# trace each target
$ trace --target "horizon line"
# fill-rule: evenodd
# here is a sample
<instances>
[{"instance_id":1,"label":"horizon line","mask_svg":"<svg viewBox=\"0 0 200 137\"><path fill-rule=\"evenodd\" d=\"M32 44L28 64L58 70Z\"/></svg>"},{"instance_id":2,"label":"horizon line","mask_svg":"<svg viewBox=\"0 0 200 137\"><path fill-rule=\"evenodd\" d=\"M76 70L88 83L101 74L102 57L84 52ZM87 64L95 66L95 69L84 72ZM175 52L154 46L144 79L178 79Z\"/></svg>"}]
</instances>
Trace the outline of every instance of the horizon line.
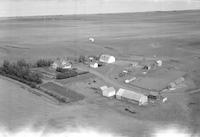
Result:
<instances>
[{"instance_id":1,"label":"horizon line","mask_svg":"<svg viewBox=\"0 0 200 137\"><path fill-rule=\"evenodd\" d=\"M179 9L181 10L158 10L152 11L154 10L150 11L144 11L128 12L116 12L100 13L90 13L84 14L86 13L80 14L82 13L78 14L48 14L44 15L46 14L42 15L43 14L39 15L33 15L17 16L0 16L0 19L6 18L4 19L19 18L24 18L39 17L43 17L58 16L81 16L86 15L84 16L91 15L102 15L117 14L129 14L144 13L148 13L163 12L185 12L183 11L187 12L196 11L200 11L200 9L187 9L183 10Z\"/></svg>"}]
</instances>

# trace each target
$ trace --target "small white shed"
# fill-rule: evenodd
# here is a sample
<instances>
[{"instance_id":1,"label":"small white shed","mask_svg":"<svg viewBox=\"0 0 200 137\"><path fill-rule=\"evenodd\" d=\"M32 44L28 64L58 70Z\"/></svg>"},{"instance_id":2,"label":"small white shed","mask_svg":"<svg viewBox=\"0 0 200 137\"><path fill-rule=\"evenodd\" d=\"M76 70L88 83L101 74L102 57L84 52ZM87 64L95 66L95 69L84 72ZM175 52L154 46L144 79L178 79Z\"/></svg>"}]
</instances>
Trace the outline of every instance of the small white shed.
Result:
<instances>
[{"instance_id":1,"label":"small white shed","mask_svg":"<svg viewBox=\"0 0 200 137\"><path fill-rule=\"evenodd\" d=\"M111 97L115 96L116 92L114 88L112 87L108 87L110 88L104 88L102 91L102 95L106 97Z\"/></svg>"},{"instance_id":2,"label":"small white shed","mask_svg":"<svg viewBox=\"0 0 200 137\"><path fill-rule=\"evenodd\" d=\"M115 61L115 57L110 55L102 54L104 55L101 55L99 60L100 62L109 63L114 63Z\"/></svg>"},{"instance_id":3,"label":"small white shed","mask_svg":"<svg viewBox=\"0 0 200 137\"><path fill-rule=\"evenodd\" d=\"M159 67L163 66L162 65L162 60L157 60L156 62Z\"/></svg>"},{"instance_id":4,"label":"small white shed","mask_svg":"<svg viewBox=\"0 0 200 137\"><path fill-rule=\"evenodd\" d=\"M95 63L91 63L90 66L90 67L94 68L98 68L98 63L94 62Z\"/></svg>"},{"instance_id":5,"label":"small white shed","mask_svg":"<svg viewBox=\"0 0 200 137\"><path fill-rule=\"evenodd\" d=\"M89 37L89 41L91 41L92 43L96 40L92 37Z\"/></svg>"}]
</instances>

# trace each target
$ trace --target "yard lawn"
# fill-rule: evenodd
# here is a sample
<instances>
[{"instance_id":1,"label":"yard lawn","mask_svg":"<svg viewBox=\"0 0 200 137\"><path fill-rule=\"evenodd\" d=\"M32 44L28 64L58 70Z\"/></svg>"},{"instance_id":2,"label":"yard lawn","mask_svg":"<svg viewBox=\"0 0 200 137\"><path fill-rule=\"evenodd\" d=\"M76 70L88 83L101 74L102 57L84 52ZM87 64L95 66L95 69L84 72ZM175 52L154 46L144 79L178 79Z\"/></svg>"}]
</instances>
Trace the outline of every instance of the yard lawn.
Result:
<instances>
[{"instance_id":1,"label":"yard lawn","mask_svg":"<svg viewBox=\"0 0 200 137\"><path fill-rule=\"evenodd\" d=\"M138 86L143 88L155 90L159 91L166 87L169 83L174 81L178 78L179 78L186 74L185 73L181 71L173 70L168 70L162 69L157 71L153 73L152 72L149 76L147 73L147 77L138 77L135 81L130 83L132 85Z\"/></svg>"}]
</instances>

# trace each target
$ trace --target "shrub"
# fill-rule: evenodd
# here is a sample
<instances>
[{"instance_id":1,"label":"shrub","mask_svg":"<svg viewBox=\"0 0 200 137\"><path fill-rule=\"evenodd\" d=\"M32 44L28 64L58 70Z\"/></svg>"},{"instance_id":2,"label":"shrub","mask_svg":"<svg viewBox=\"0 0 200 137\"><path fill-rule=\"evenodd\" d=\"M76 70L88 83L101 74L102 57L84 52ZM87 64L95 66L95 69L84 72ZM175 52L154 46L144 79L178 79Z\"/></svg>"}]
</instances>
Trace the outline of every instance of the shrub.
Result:
<instances>
[{"instance_id":1,"label":"shrub","mask_svg":"<svg viewBox=\"0 0 200 137\"><path fill-rule=\"evenodd\" d=\"M32 81L38 84L42 83L41 76L40 74L33 72L32 71L29 75L30 82L31 81Z\"/></svg>"},{"instance_id":2,"label":"shrub","mask_svg":"<svg viewBox=\"0 0 200 137\"><path fill-rule=\"evenodd\" d=\"M99 60L100 58L100 56L93 56L94 60Z\"/></svg>"},{"instance_id":3,"label":"shrub","mask_svg":"<svg viewBox=\"0 0 200 137\"><path fill-rule=\"evenodd\" d=\"M86 57L81 55L78 59L79 63L85 63L86 61Z\"/></svg>"},{"instance_id":4,"label":"shrub","mask_svg":"<svg viewBox=\"0 0 200 137\"><path fill-rule=\"evenodd\" d=\"M36 64L37 67L50 67L53 62L52 60L48 59L49 60L43 59L41 59L37 61Z\"/></svg>"},{"instance_id":5,"label":"shrub","mask_svg":"<svg viewBox=\"0 0 200 137\"><path fill-rule=\"evenodd\" d=\"M64 79L77 76L79 74L74 70L66 70L62 73L59 73L56 75L56 79Z\"/></svg>"},{"instance_id":6,"label":"shrub","mask_svg":"<svg viewBox=\"0 0 200 137\"><path fill-rule=\"evenodd\" d=\"M21 67L30 67L32 65L27 63L26 62L23 58L22 60L16 61L18 62L14 65Z\"/></svg>"},{"instance_id":7,"label":"shrub","mask_svg":"<svg viewBox=\"0 0 200 137\"><path fill-rule=\"evenodd\" d=\"M55 71L63 73L67 71L67 69L64 69L59 67L55 69L57 70Z\"/></svg>"},{"instance_id":8,"label":"shrub","mask_svg":"<svg viewBox=\"0 0 200 137\"><path fill-rule=\"evenodd\" d=\"M59 100L61 103L66 103L67 101L67 99L63 97L60 97Z\"/></svg>"},{"instance_id":9,"label":"shrub","mask_svg":"<svg viewBox=\"0 0 200 137\"><path fill-rule=\"evenodd\" d=\"M81 75L89 73L88 71L85 71L78 73L78 75Z\"/></svg>"}]
</instances>

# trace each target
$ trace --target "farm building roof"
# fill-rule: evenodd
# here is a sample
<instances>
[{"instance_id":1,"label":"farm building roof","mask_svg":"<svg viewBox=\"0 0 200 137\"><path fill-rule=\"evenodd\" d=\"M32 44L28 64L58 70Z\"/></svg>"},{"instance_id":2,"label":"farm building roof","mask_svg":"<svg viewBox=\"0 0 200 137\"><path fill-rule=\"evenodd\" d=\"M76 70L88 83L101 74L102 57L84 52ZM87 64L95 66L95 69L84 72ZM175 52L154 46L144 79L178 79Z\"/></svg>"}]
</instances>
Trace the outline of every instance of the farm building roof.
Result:
<instances>
[{"instance_id":1,"label":"farm building roof","mask_svg":"<svg viewBox=\"0 0 200 137\"><path fill-rule=\"evenodd\" d=\"M57 61L56 59L52 65L56 65L54 66L59 67L63 68L71 66L71 62L70 64L67 60L61 59L57 59Z\"/></svg>"},{"instance_id":2,"label":"farm building roof","mask_svg":"<svg viewBox=\"0 0 200 137\"><path fill-rule=\"evenodd\" d=\"M116 96L118 99L125 98L127 99L136 101L142 104L149 102L148 101L147 96L144 95L136 92L120 88L116 94Z\"/></svg>"},{"instance_id":3,"label":"farm building roof","mask_svg":"<svg viewBox=\"0 0 200 137\"><path fill-rule=\"evenodd\" d=\"M99 60L102 62L111 63L115 62L115 57L110 55L102 54L104 55L101 55Z\"/></svg>"},{"instance_id":4,"label":"farm building roof","mask_svg":"<svg viewBox=\"0 0 200 137\"><path fill-rule=\"evenodd\" d=\"M103 96L110 97L114 96L116 92L115 91L114 87L110 87L108 88L104 88L102 91Z\"/></svg>"}]
</instances>

